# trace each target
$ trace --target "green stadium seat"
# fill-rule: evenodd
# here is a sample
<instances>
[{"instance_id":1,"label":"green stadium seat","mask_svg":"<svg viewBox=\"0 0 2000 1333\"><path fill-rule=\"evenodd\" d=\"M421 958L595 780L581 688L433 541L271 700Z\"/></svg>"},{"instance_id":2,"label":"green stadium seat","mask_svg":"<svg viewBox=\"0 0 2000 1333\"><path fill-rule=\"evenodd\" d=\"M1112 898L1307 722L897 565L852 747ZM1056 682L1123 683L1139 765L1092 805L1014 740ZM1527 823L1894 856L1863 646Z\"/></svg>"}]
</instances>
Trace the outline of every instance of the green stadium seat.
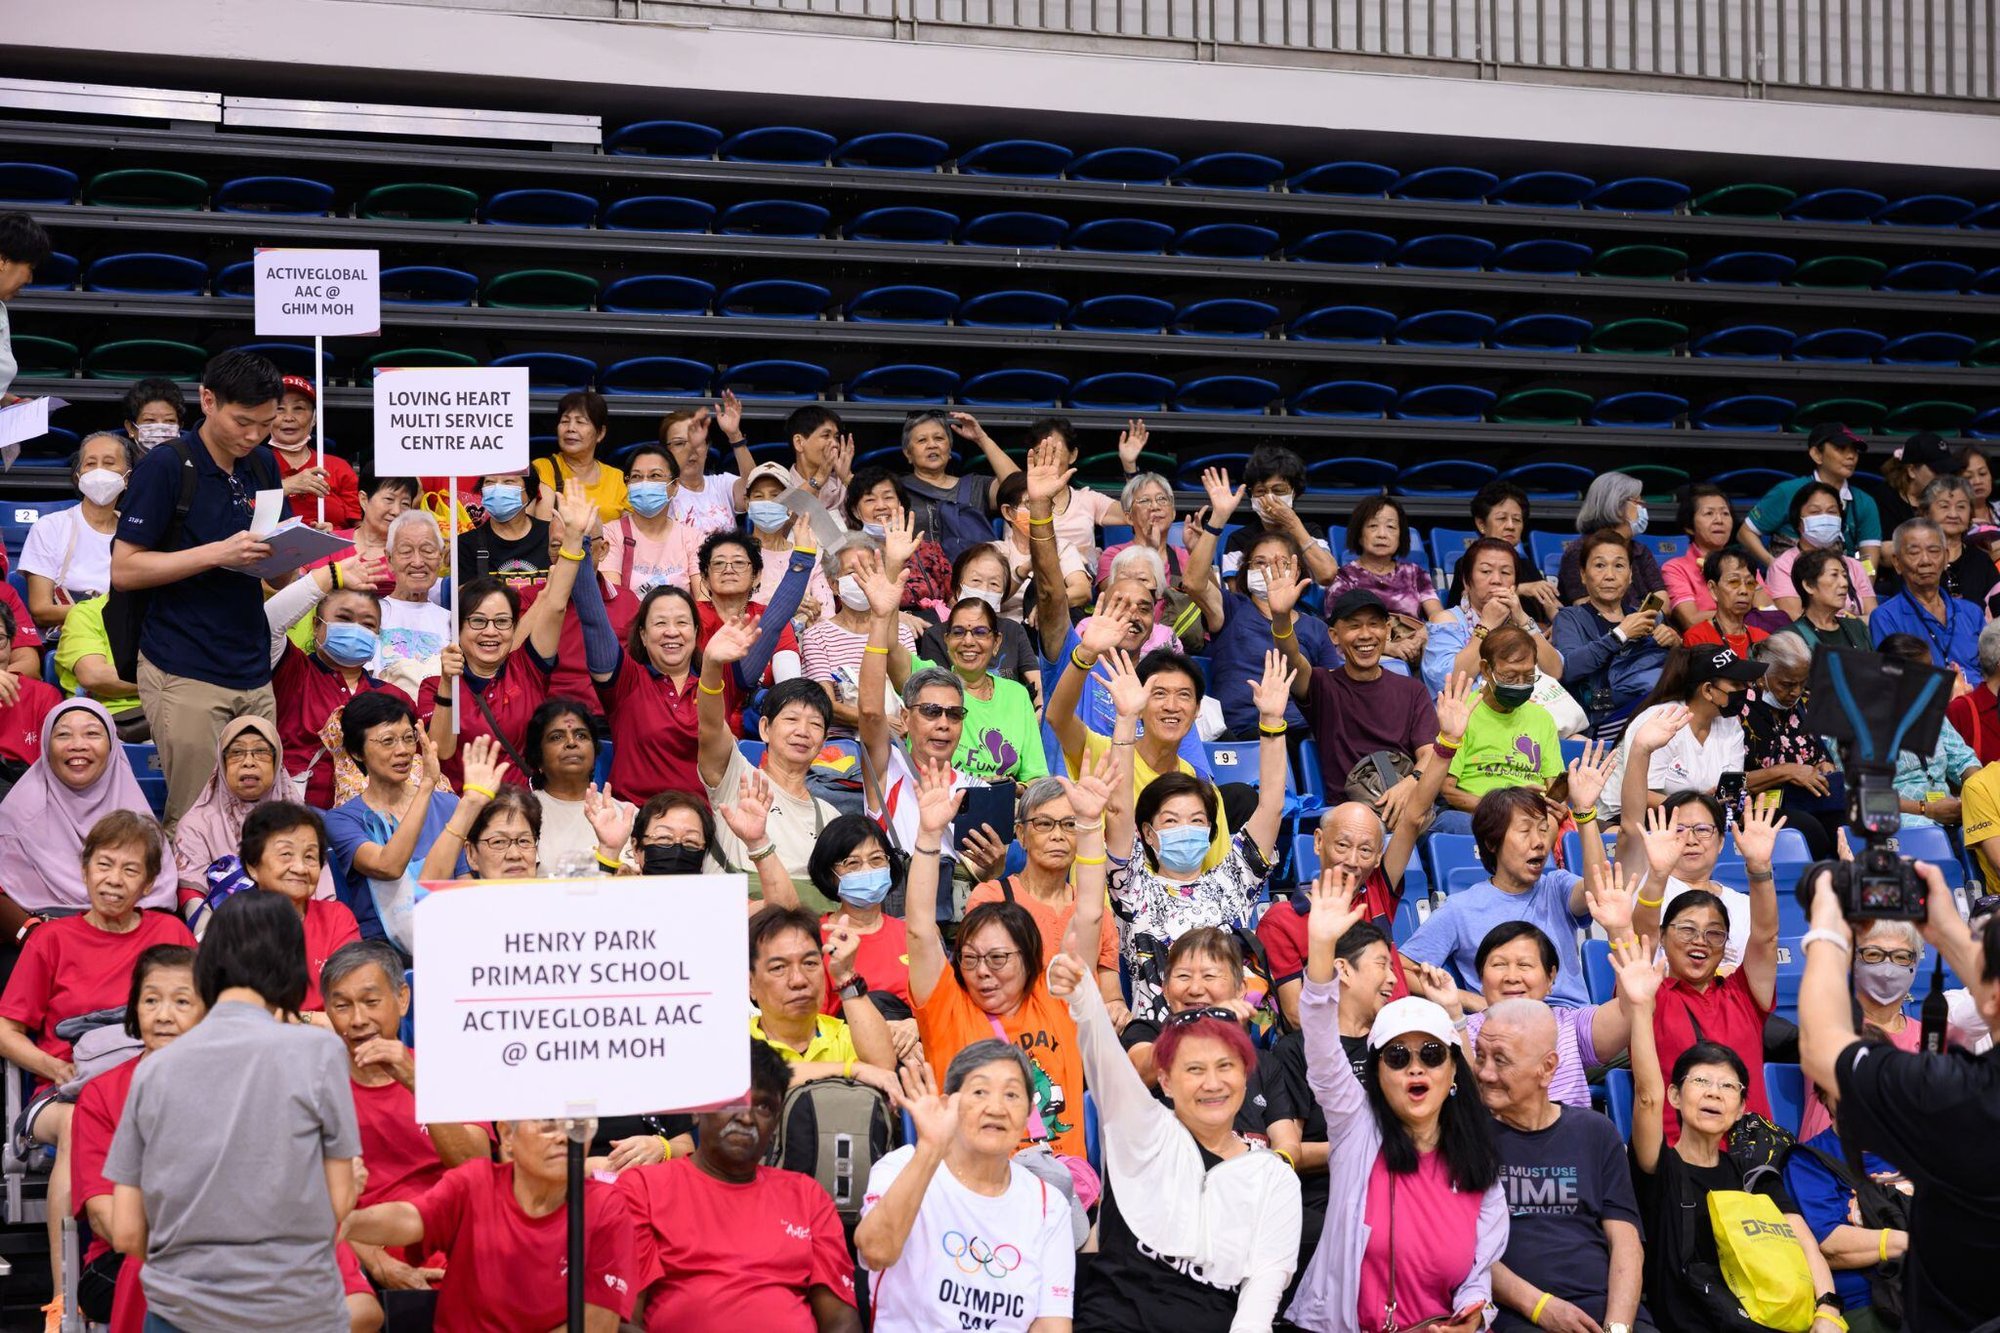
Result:
<instances>
[{"instance_id":1,"label":"green stadium seat","mask_svg":"<svg viewBox=\"0 0 2000 1333\"><path fill-rule=\"evenodd\" d=\"M201 211L208 205L208 183L200 177L181 172L154 168L129 168L99 173L83 189L83 202L93 206L174 211Z\"/></svg>"},{"instance_id":2,"label":"green stadium seat","mask_svg":"<svg viewBox=\"0 0 2000 1333\"><path fill-rule=\"evenodd\" d=\"M489 308L581 311L593 308L599 289L599 282L586 275L561 269L530 269L502 273L488 280L481 294L481 304Z\"/></svg>"},{"instance_id":3,"label":"green stadium seat","mask_svg":"<svg viewBox=\"0 0 2000 1333\"><path fill-rule=\"evenodd\" d=\"M82 358L83 376L88 379L129 380L159 377L186 383L198 382L209 355L203 348L184 342L159 339L128 339L98 345Z\"/></svg>"},{"instance_id":4,"label":"green stadium seat","mask_svg":"<svg viewBox=\"0 0 2000 1333\"><path fill-rule=\"evenodd\" d=\"M358 217L372 220L415 221L470 224L479 209L479 196L470 190L439 183L407 182L379 186L372 189L361 199L356 210Z\"/></svg>"}]
</instances>

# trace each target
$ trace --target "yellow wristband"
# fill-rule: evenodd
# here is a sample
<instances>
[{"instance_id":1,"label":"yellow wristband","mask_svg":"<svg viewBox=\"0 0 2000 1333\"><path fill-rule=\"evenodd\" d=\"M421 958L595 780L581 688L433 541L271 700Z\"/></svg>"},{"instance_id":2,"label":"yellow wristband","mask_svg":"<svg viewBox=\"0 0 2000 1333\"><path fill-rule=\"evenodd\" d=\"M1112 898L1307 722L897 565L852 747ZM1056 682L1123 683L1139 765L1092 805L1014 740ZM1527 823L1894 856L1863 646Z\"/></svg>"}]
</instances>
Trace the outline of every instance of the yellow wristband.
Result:
<instances>
[{"instance_id":1,"label":"yellow wristband","mask_svg":"<svg viewBox=\"0 0 2000 1333\"><path fill-rule=\"evenodd\" d=\"M1260 736L1271 738L1284 738L1288 733L1288 728L1280 726L1276 728L1260 723L1259 728Z\"/></svg>"},{"instance_id":2,"label":"yellow wristband","mask_svg":"<svg viewBox=\"0 0 2000 1333\"><path fill-rule=\"evenodd\" d=\"M1078 655L1083 651L1079 648L1072 650L1070 662L1079 669L1087 672L1093 669L1096 660L1086 662Z\"/></svg>"},{"instance_id":3,"label":"yellow wristband","mask_svg":"<svg viewBox=\"0 0 2000 1333\"><path fill-rule=\"evenodd\" d=\"M703 693L715 696L722 696L726 691L722 688L711 688L703 681L698 680L698 689Z\"/></svg>"},{"instance_id":4,"label":"yellow wristband","mask_svg":"<svg viewBox=\"0 0 2000 1333\"><path fill-rule=\"evenodd\" d=\"M671 1160L673 1156L673 1149L671 1141L666 1135L659 1135L658 1138L662 1146L664 1155L663 1160Z\"/></svg>"},{"instance_id":5,"label":"yellow wristband","mask_svg":"<svg viewBox=\"0 0 2000 1333\"><path fill-rule=\"evenodd\" d=\"M1880 1233L1878 1248L1879 1261L1886 1264L1889 1260L1889 1246L1890 1228L1883 1228Z\"/></svg>"},{"instance_id":6,"label":"yellow wristband","mask_svg":"<svg viewBox=\"0 0 2000 1333\"><path fill-rule=\"evenodd\" d=\"M1290 1153L1282 1149L1273 1148L1271 1151L1280 1158L1291 1168L1295 1171L1297 1170L1297 1163Z\"/></svg>"},{"instance_id":7,"label":"yellow wristband","mask_svg":"<svg viewBox=\"0 0 2000 1333\"><path fill-rule=\"evenodd\" d=\"M1290 629L1282 633L1273 630L1273 639L1285 639L1294 637L1295 631Z\"/></svg>"},{"instance_id":8,"label":"yellow wristband","mask_svg":"<svg viewBox=\"0 0 2000 1333\"><path fill-rule=\"evenodd\" d=\"M1530 1322L1538 1326L1543 1311L1551 1298L1552 1293L1544 1292L1529 1315Z\"/></svg>"},{"instance_id":9,"label":"yellow wristband","mask_svg":"<svg viewBox=\"0 0 2000 1333\"><path fill-rule=\"evenodd\" d=\"M332 586L334 590L343 590L343 581L338 562L330 566Z\"/></svg>"},{"instance_id":10,"label":"yellow wristband","mask_svg":"<svg viewBox=\"0 0 2000 1333\"><path fill-rule=\"evenodd\" d=\"M497 791L493 788L467 782L460 785L463 792L479 794L491 800L497 796Z\"/></svg>"},{"instance_id":11,"label":"yellow wristband","mask_svg":"<svg viewBox=\"0 0 2000 1333\"><path fill-rule=\"evenodd\" d=\"M1573 814L1574 821L1579 827L1594 822L1598 817L1595 809Z\"/></svg>"},{"instance_id":12,"label":"yellow wristband","mask_svg":"<svg viewBox=\"0 0 2000 1333\"><path fill-rule=\"evenodd\" d=\"M1030 516L1028 521L1032 525L1052 525L1054 521L1054 517L1044 518L1037 518Z\"/></svg>"},{"instance_id":13,"label":"yellow wristband","mask_svg":"<svg viewBox=\"0 0 2000 1333\"><path fill-rule=\"evenodd\" d=\"M622 869L622 863L615 858L607 857L601 850L596 853L596 862L603 869L614 871Z\"/></svg>"},{"instance_id":14,"label":"yellow wristband","mask_svg":"<svg viewBox=\"0 0 2000 1333\"><path fill-rule=\"evenodd\" d=\"M855 1061L850 1058L843 1063L843 1078L851 1079Z\"/></svg>"},{"instance_id":15,"label":"yellow wristband","mask_svg":"<svg viewBox=\"0 0 2000 1333\"><path fill-rule=\"evenodd\" d=\"M573 553L566 549L559 549L557 555L562 559L581 562L584 558L585 552L579 551Z\"/></svg>"},{"instance_id":16,"label":"yellow wristband","mask_svg":"<svg viewBox=\"0 0 2000 1333\"><path fill-rule=\"evenodd\" d=\"M865 653L872 653L887 656L890 650L887 647L870 644L864 647Z\"/></svg>"},{"instance_id":17,"label":"yellow wristband","mask_svg":"<svg viewBox=\"0 0 2000 1333\"><path fill-rule=\"evenodd\" d=\"M1073 861L1073 865L1084 866L1106 865L1107 858L1103 856L1092 857L1076 856Z\"/></svg>"},{"instance_id":18,"label":"yellow wristband","mask_svg":"<svg viewBox=\"0 0 2000 1333\"><path fill-rule=\"evenodd\" d=\"M1460 747L1463 741L1455 741L1447 740L1441 732L1433 743L1438 749L1450 752L1456 752Z\"/></svg>"},{"instance_id":19,"label":"yellow wristband","mask_svg":"<svg viewBox=\"0 0 2000 1333\"><path fill-rule=\"evenodd\" d=\"M819 552L814 548L795 547L793 549L793 554L816 558Z\"/></svg>"},{"instance_id":20,"label":"yellow wristband","mask_svg":"<svg viewBox=\"0 0 2000 1333\"><path fill-rule=\"evenodd\" d=\"M1638 905L1650 908L1658 908L1663 905L1664 895L1653 900L1648 900L1640 896L1637 900Z\"/></svg>"}]
</instances>

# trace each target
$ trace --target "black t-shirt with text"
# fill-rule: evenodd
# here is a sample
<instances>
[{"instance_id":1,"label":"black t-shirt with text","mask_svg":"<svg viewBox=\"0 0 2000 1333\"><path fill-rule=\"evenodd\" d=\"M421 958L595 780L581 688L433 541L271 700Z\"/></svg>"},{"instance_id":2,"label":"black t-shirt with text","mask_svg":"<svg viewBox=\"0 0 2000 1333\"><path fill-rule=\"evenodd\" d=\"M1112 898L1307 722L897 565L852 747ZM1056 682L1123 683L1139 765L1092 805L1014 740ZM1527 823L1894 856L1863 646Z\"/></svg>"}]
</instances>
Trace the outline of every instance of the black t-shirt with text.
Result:
<instances>
[{"instance_id":1,"label":"black t-shirt with text","mask_svg":"<svg viewBox=\"0 0 2000 1333\"><path fill-rule=\"evenodd\" d=\"M1162 1258L1143 1246L1125 1223L1117 1203L1116 1188L1107 1175L1099 1223L1099 1252L1094 1256L1080 1254L1074 1327L1098 1333L1227 1333L1236 1315L1237 1290L1211 1285L1192 1261ZM1223 1159L1200 1148L1204 1170L1213 1170Z\"/></svg>"},{"instance_id":2,"label":"black t-shirt with text","mask_svg":"<svg viewBox=\"0 0 2000 1333\"><path fill-rule=\"evenodd\" d=\"M1510 1231L1503 1259L1510 1269L1536 1287L1573 1303L1602 1325L1608 1293L1610 1245L1602 1224L1609 1220L1641 1225L1625 1147L1610 1119L1591 1111L1559 1106L1559 1119L1540 1131L1525 1131L1494 1121L1494 1138L1500 1162L1500 1179L1510 1210ZM1532 1324L1504 1308L1494 1324L1494 1329L1527 1329Z\"/></svg>"}]
</instances>

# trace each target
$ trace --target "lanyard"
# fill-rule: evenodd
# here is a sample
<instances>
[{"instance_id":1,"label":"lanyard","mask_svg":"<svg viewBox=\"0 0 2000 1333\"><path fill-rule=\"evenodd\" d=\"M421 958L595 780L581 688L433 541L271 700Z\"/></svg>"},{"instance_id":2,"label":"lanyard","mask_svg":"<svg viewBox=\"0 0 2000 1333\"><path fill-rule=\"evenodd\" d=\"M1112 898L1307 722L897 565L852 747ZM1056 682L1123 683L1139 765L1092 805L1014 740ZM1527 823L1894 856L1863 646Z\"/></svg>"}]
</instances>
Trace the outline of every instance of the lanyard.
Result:
<instances>
[{"instance_id":1,"label":"lanyard","mask_svg":"<svg viewBox=\"0 0 2000 1333\"><path fill-rule=\"evenodd\" d=\"M1905 594L1917 615L1918 623L1931 643L1939 665L1948 665L1953 661L1949 648L1955 637L1956 600L1940 585L1940 598L1945 603L1946 615L1944 623L1945 639L1942 645L1932 627L1937 622L1913 595Z\"/></svg>"}]
</instances>

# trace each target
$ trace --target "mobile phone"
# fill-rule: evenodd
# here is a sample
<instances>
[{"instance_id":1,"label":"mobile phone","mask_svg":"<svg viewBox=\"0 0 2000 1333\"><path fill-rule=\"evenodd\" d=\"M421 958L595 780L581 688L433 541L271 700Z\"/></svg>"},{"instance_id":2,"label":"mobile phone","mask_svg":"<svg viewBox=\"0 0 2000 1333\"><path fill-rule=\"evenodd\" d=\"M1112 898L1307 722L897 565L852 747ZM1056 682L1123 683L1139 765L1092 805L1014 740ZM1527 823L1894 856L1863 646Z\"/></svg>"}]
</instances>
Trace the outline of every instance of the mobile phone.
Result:
<instances>
[{"instance_id":1,"label":"mobile phone","mask_svg":"<svg viewBox=\"0 0 2000 1333\"><path fill-rule=\"evenodd\" d=\"M1011 840L1014 820L1014 785L1011 781L967 788L959 811L953 821L954 843L962 843L967 834L978 829L982 825L989 825L1003 842Z\"/></svg>"},{"instance_id":2,"label":"mobile phone","mask_svg":"<svg viewBox=\"0 0 2000 1333\"><path fill-rule=\"evenodd\" d=\"M1662 590L1656 590L1648 595L1640 604L1639 611L1644 612L1660 613L1665 610L1667 603L1667 594Z\"/></svg>"},{"instance_id":3,"label":"mobile phone","mask_svg":"<svg viewBox=\"0 0 2000 1333\"><path fill-rule=\"evenodd\" d=\"M1720 774L1716 791L1716 798L1726 812L1735 812L1741 805L1745 792L1745 774L1740 771L1730 771Z\"/></svg>"}]
</instances>

